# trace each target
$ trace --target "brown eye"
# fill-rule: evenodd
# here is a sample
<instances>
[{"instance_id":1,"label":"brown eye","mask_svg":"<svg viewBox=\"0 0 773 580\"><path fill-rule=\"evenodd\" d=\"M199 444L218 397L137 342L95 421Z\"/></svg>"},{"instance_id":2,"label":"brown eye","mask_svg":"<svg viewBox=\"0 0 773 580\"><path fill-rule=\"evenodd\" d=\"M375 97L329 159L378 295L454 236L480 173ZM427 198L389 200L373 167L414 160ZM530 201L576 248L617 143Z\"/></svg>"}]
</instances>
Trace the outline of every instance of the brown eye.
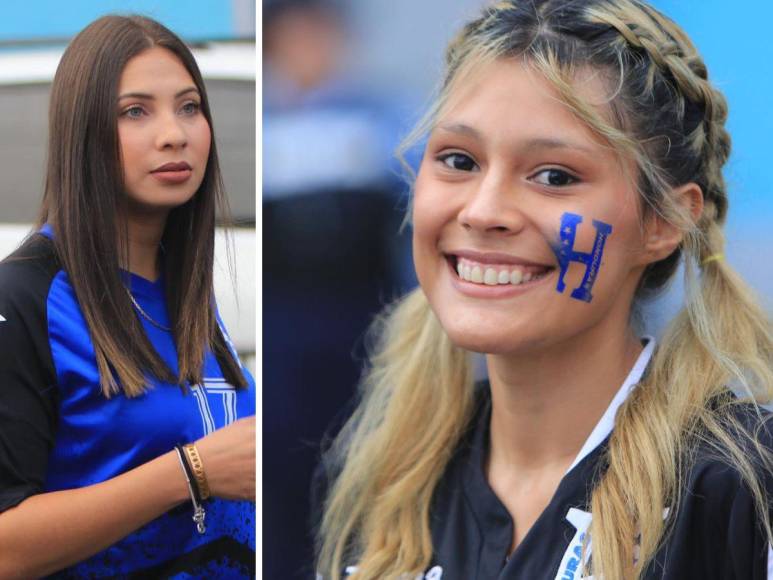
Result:
<instances>
[{"instance_id":1,"label":"brown eye","mask_svg":"<svg viewBox=\"0 0 773 580\"><path fill-rule=\"evenodd\" d=\"M568 186L577 182L577 178L565 171L553 168L541 171L534 176L534 181L541 184L556 187Z\"/></svg>"},{"instance_id":2,"label":"brown eye","mask_svg":"<svg viewBox=\"0 0 773 580\"><path fill-rule=\"evenodd\" d=\"M439 156L438 160L445 164L448 168L460 171L473 171L477 168L477 164L472 159L472 158L464 154L458 153L452 153Z\"/></svg>"}]
</instances>

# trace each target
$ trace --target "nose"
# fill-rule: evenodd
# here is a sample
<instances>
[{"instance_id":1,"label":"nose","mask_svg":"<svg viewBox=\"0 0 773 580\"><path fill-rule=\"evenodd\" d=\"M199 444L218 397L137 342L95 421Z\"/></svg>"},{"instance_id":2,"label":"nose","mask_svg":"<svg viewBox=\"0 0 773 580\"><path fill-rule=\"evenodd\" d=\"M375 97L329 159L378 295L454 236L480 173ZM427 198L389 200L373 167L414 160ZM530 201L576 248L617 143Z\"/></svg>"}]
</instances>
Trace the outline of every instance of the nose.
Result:
<instances>
[{"instance_id":1,"label":"nose","mask_svg":"<svg viewBox=\"0 0 773 580\"><path fill-rule=\"evenodd\" d=\"M462 227L468 230L482 232L517 233L523 228L525 221L524 216L518 207L517 194L513 186L502 179L491 174L479 182L475 190L471 192L457 216L457 220Z\"/></svg>"},{"instance_id":2,"label":"nose","mask_svg":"<svg viewBox=\"0 0 773 580\"><path fill-rule=\"evenodd\" d=\"M159 126L157 136L157 147L160 149L173 149L184 148L187 144L187 133L178 116L173 113L170 113L159 117Z\"/></svg>"}]
</instances>

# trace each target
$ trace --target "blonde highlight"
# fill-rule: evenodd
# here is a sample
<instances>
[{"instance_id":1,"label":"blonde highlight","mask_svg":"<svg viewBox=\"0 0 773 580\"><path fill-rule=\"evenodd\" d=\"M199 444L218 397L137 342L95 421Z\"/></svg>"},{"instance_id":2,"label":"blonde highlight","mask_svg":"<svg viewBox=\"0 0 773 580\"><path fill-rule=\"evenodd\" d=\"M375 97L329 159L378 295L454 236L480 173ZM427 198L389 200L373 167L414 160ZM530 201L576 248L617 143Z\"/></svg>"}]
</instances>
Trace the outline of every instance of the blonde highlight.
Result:
<instances>
[{"instance_id":1,"label":"blonde highlight","mask_svg":"<svg viewBox=\"0 0 773 580\"><path fill-rule=\"evenodd\" d=\"M687 304L668 328L643 379L618 411L606 458L608 467L591 494L592 573L611 578L640 578L670 530L667 511L677 512L696 444L703 444L736 470L752 495L769 543L773 539L760 471L773 469L771 454L738 417L752 409L760 426L764 422L758 405L773 402L773 342L768 318L755 296L724 260L706 260L724 252L723 226L729 204L722 169L730 154L730 138L724 127L728 110L726 100L709 81L706 66L684 31L664 15L638 0L610 0L521 2L508 0L488 6L480 18L471 22L451 41L446 54L447 69L437 101L403 148L431 129L460 79L477 64L492 59L520 58L551 83L562 102L620 156L635 163L643 207L680 228L685 240L673 255L648 267L640 281L639 296L659 290L672 278L680 262L684 264ZM363 384L363 401L329 454L337 465L320 532L318 571L336 580L346 559L357 561L357 580L419 573L429 564L432 552L428 523L432 492L472 415L472 384L466 354L452 344L434 317L421 291L417 289L381 320L379 345ZM581 100L573 85L581 66L603 71L613 89L608 112ZM673 189L693 181L703 192L704 211L696 222L676 198ZM639 538L638 556L633 553L635 537ZM443 426L434 419L443 412Z\"/></svg>"}]
</instances>

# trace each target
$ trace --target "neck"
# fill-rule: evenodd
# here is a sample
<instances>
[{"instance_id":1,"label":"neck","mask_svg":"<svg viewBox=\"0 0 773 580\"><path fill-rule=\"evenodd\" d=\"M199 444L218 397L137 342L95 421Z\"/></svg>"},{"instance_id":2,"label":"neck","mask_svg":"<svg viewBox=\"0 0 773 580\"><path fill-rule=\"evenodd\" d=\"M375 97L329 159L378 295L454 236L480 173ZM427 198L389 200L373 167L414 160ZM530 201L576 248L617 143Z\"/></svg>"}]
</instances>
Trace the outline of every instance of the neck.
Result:
<instances>
[{"instance_id":1,"label":"neck","mask_svg":"<svg viewBox=\"0 0 773 580\"><path fill-rule=\"evenodd\" d=\"M132 215L130 211L127 218L128 241L128 270L134 274L151 281L155 281L160 276L159 250L166 223L167 213L157 213L138 216Z\"/></svg>"},{"instance_id":2,"label":"neck","mask_svg":"<svg viewBox=\"0 0 773 580\"><path fill-rule=\"evenodd\" d=\"M571 463L625 379L642 349L640 342L627 325L618 329L598 327L555 345L532 352L515 355L491 355L487 357L492 396L492 411L488 465L514 473L536 473L547 469L564 473Z\"/></svg>"}]
</instances>

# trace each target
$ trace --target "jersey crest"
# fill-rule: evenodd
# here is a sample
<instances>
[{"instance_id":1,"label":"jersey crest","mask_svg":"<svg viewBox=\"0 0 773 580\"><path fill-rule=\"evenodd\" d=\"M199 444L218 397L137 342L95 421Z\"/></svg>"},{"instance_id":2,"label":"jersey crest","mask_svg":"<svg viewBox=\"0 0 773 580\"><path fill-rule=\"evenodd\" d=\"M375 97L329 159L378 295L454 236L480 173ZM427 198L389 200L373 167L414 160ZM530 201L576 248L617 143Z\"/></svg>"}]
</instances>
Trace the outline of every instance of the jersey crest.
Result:
<instances>
[{"instance_id":1,"label":"jersey crest","mask_svg":"<svg viewBox=\"0 0 773 580\"><path fill-rule=\"evenodd\" d=\"M591 513L575 508L570 508L566 516L566 520L574 526L576 532L562 558L555 580L577 580L581 578L589 579L593 577L584 576L583 570L587 569L587 565L591 554L591 544L588 532L592 519ZM583 555L583 542L584 544L587 536L589 538Z\"/></svg>"}]
</instances>

